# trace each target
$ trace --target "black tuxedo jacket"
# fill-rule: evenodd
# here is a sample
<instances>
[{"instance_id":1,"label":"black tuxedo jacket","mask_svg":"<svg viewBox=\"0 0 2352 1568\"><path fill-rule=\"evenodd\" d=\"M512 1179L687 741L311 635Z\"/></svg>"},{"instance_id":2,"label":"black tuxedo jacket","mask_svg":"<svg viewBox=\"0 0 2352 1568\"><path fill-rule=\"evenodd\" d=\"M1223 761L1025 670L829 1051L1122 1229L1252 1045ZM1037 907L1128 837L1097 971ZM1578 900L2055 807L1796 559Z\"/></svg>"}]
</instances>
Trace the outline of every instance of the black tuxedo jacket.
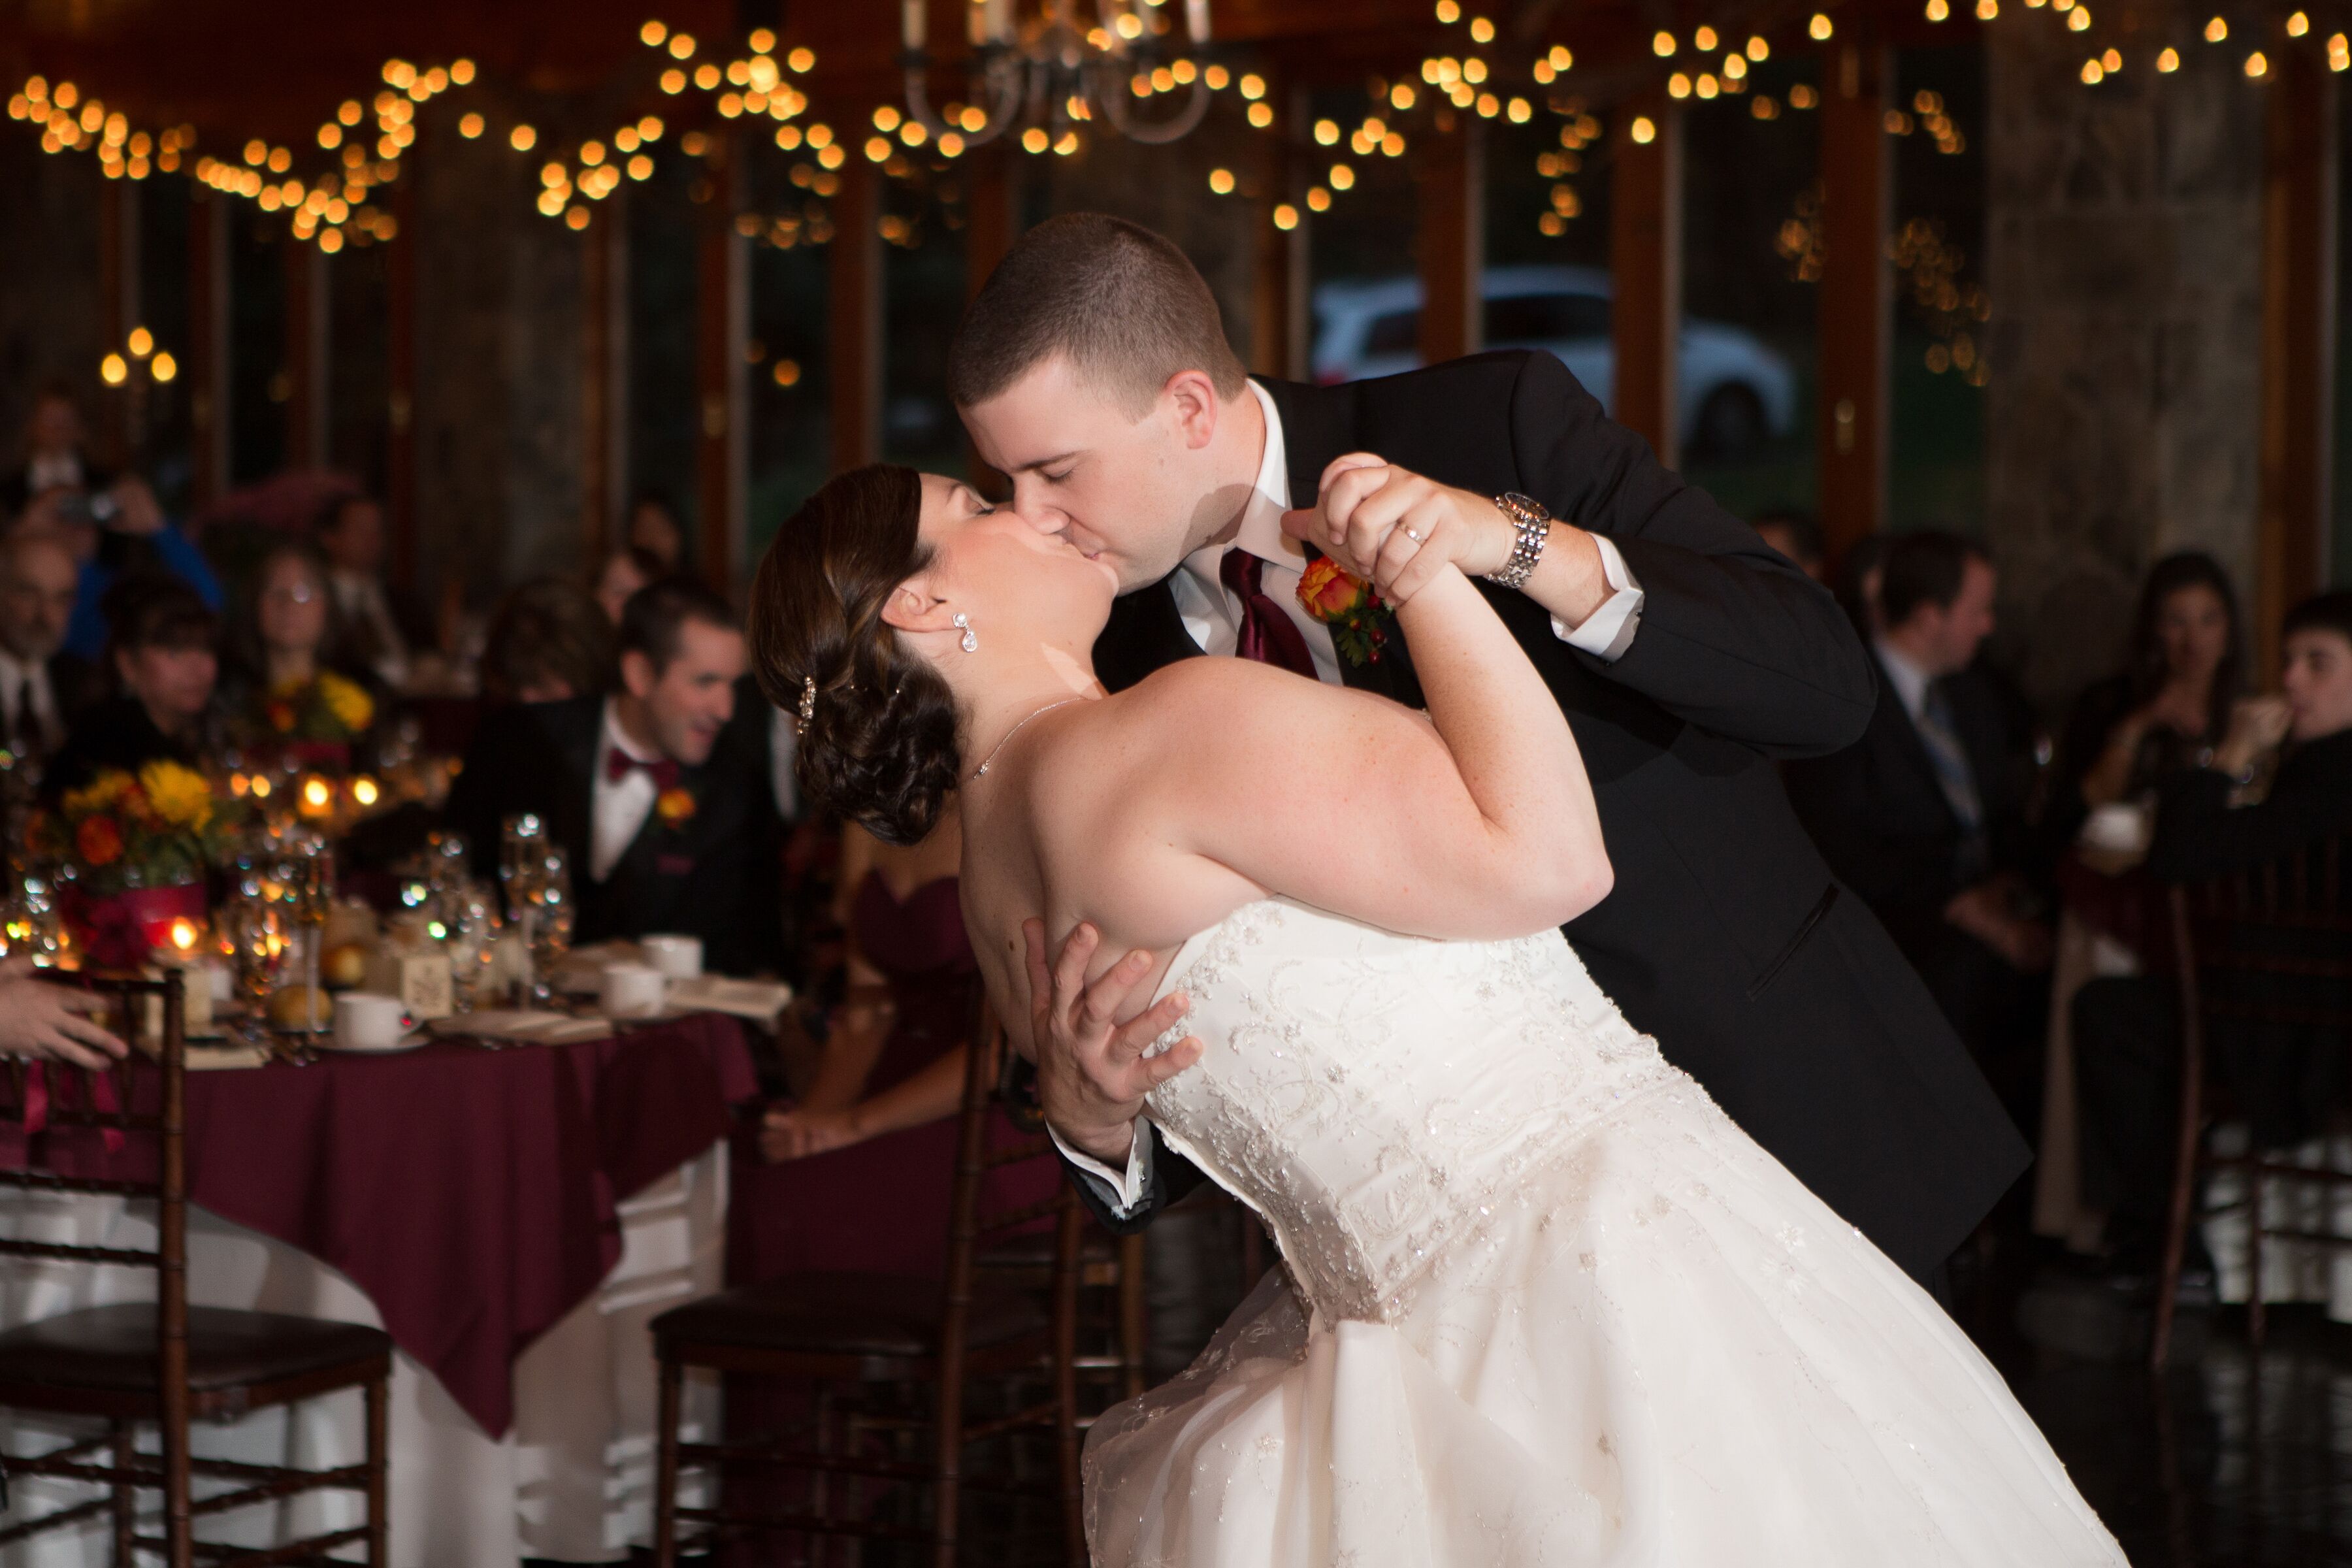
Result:
<instances>
[{"instance_id":1,"label":"black tuxedo jacket","mask_svg":"<svg viewBox=\"0 0 2352 1568\"><path fill-rule=\"evenodd\" d=\"M478 876L495 877L503 816L523 811L538 812L567 855L579 913L574 940L580 943L677 931L702 938L709 969L738 975L777 972L783 963L781 919L781 826L766 767L765 708L750 722L740 708L707 763L682 771L678 784L696 796L696 811L684 824L673 827L654 812L603 883L589 876L593 827L593 771L601 760L604 696L589 696L559 702L512 706L487 715L453 790L447 817L467 836Z\"/></svg>"},{"instance_id":2,"label":"black tuxedo jacket","mask_svg":"<svg viewBox=\"0 0 2352 1568\"><path fill-rule=\"evenodd\" d=\"M1981 845L1971 858L1963 852L1969 837L1940 784L1924 740L1882 668L1877 703L1865 733L1855 745L1831 756L1791 762L1782 773L1800 817L1838 878L1867 901L1907 952L1920 952L1948 929L1942 914L1950 899L1993 869L2015 867L2022 831L2022 779L2009 764L2009 724L1999 690L1969 670L1939 681L1978 792L1983 816Z\"/></svg>"},{"instance_id":3,"label":"black tuxedo jacket","mask_svg":"<svg viewBox=\"0 0 2352 1568\"><path fill-rule=\"evenodd\" d=\"M1314 497L1325 465L1346 451L1371 451L1439 480L1490 495L1514 489L1615 542L1646 596L1640 628L1622 658L1605 665L1560 641L1541 607L1524 595L1481 584L1568 714L1591 774L1616 877L1612 895L1565 930L1599 984L1752 1135L1817 1194L1916 1276L1939 1266L2023 1167L2027 1152L1981 1076L1879 923L1837 884L1794 817L1770 758L1834 752L1863 732L1874 705L1872 666L1833 599L1706 496L1658 465L1641 438L1612 421L1555 357L1499 351L1381 380L1327 388L1264 382L1280 414L1293 501ZM1165 582L1119 599L1095 651L1098 674L1117 689L1176 659L1196 655ZM1112 1215L1091 1181L1078 1188L1107 1225L1130 1231L1200 1177L1162 1144L1154 1148L1152 1188L1132 1219ZM1409 650L1397 639L1381 665L1346 669L1349 681L1418 704Z\"/></svg>"}]
</instances>

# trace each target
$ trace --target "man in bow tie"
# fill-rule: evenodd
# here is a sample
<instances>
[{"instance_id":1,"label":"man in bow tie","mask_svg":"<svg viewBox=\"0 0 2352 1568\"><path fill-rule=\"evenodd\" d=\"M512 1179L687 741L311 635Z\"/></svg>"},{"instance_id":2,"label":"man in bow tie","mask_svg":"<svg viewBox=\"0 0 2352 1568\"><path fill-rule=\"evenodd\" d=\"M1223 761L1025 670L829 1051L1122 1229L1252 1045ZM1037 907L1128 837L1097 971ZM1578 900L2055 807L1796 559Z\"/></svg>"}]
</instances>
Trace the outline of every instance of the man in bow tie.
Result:
<instances>
[{"instance_id":1,"label":"man in bow tie","mask_svg":"<svg viewBox=\"0 0 2352 1568\"><path fill-rule=\"evenodd\" d=\"M781 826L770 784L766 712L738 706L738 686L747 668L744 640L733 610L718 595L690 580L674 578L649 585L628 600L620 629L617 686L611 692L509 710L476 741L451 799L449 817L469 838L478 868L496 867L502 821L516 813L537 812L568 856L579 910L578 942L676 931L702 937L709 968L739 975L774 971L782 959L779 904Z\"/></svg>"}]
</instances>

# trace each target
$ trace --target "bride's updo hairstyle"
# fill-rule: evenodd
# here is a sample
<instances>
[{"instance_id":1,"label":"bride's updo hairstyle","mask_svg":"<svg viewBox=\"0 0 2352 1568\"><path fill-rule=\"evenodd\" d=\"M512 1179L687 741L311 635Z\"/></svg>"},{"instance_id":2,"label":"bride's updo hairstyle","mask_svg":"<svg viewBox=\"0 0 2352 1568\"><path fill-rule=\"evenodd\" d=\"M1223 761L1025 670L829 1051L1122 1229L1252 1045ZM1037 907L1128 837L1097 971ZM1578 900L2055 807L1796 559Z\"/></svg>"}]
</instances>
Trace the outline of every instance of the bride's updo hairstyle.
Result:
<instances>
[{"instance_id":1,"label":"bride's updo hairstyle","mask_svg":"<svg viewBox=\"0 0 2352 1568\"><path fill-rule=\"evenodd\" d=\"M911 845L929 834L960 773L956 706L949 685L882 617L891 592L928 564L930 552L919 539L921 484L915 469L872 464L828 479L780 529L761 562L752 588L748 639L755 676L769 700L788 714L806 715L796 750L795 774L805 797L823 810L856 821L889 843Z\"/></svg>"}]
</instances>

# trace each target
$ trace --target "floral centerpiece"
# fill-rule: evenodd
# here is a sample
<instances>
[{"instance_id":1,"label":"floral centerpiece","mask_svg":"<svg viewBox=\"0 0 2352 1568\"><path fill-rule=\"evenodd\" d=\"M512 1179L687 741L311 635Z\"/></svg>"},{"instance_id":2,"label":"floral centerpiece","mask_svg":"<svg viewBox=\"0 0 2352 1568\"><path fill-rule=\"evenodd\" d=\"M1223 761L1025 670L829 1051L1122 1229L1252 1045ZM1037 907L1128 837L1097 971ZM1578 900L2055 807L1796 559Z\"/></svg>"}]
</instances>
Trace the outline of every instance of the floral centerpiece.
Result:
<instances>
[{"instance_id":1,"label":"floral centerpiece","mask_svg":"<svg viewBox=\"0 0 2352 1568\"><path fill-rule=\"evenodd\" d=\"M110 967L133 967L165 939L174 918L202 921L205 908L204 879L209 867L228 858L232 829L205 774L175 762L158 759L132 773L106 771L82 788L67 792L57 808L37 814L30 831L35 853L62 862L71 870L63 902L66 918L90 961Z\"/></svg>"},{"instance_id":2,"label":"floral centerpiece","mask_svg":"<svg viewBox=\"0 0 2352 1568\"><path fill-rule=\"evenodd\" d=\"M348 763L350 748L374 723L375 702L367 691L353 680L329 670L321 670L309 680L289 683L273 689L260 704L261 741L281 746L289 755L307 764L341 766Z\"/></svg>"}]
</instances>

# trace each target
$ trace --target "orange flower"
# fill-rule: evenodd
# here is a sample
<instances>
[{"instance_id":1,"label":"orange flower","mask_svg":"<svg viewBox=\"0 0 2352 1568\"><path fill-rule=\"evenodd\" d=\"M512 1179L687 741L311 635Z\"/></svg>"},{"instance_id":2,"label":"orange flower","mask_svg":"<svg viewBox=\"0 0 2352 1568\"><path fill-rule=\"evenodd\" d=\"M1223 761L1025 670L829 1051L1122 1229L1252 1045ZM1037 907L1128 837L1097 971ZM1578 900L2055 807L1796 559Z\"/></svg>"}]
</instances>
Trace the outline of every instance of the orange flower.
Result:
<instances>
[{"instance_id":1,"label":"orange flower","mask_svg":"<svg viewBox=\"0 0 2352 1568\"><path fill-rule=\"evenodd\" d=\"M680 826L695 814L698 803L692 792L679 785L662 792L656 799L655 809L662 823L673 828Z\"/></svg>"},{"instance_id":2,"label":"orange flower","mask_svg":"<svg viewBox=\"0 0 2352 1568\"><path fill-rule=\"evenodd\" d=\"M94 816L86 818L79 824L76 833L76 847L82 859L92 868L110 865L120 858L124 847L121 831L110 817Z\"/></svg>"},{"instance_id":3,"label":"orange flower","mask_svg":"<svg viewBox=\"0 0 2352 1568\"><path fill-rule=\"evenodd\" d=\"M1334 559L1323 555L1308 564L1302 575L1297 595L1313 617L1323 622L1335 621L1360 606L1365 599L1365 584L1341 569Z\"/></svg>"}]
</instances>

